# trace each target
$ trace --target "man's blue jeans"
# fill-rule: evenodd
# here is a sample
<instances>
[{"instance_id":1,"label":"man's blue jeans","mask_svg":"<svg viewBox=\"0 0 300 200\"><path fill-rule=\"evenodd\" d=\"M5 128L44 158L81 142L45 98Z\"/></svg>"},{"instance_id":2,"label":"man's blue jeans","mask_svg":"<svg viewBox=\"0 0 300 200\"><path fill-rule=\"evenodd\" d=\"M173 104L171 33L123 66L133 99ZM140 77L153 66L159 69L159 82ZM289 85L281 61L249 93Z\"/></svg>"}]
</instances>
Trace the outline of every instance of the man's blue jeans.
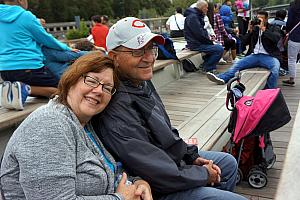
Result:
<instances>
[{"instance_id":1,"label":"man's blue jeans","mask_svg":"<svg viewBox=\"0 0 300 200\"><path fill-rule=\"evenodd\" d=\"M232 192L234 190L236 181L237 171L237 163L234 157L229 154L221 152L205 151L200 151L199 154L202 157L209 160L213 160L213 163L220 167L221 171L221 182L219 186L215 187L203 186L205 187L199 187L170 194L168 194L158 199L160 200L173 200L177 199L184 200L199 200L203 199L208 200L246 200L246 198Z\"/></svg>"},{"instance_id":2,"label":"man's blue jeans","mask_svg":"<svg viewBox=\"0 0 300 200\"><path fill-rule=\"evenodd\" d=\"M278 81L280 63L278 59L266 54L252 54L248 56L247 56L240 60L235 63L230 69L225 72L218 75L217 76L225 81L225 83L229 81L232 77L233 78L236 72L239 71L251 68L261 67L270 70L270 74L267 81L266 86L266 88L272 89L277 87L277 79Z\"/></svg>"},{"instance_id":3,"label":"man's blue jeans","mask_svg":"<svg viewBox=\"0 0 300 200\"><path fill-rule=\"evenodd\" d=\"M222 46L217 44L213 45L207 45L203 44L196 48L191 48L191 50L196 51L202 52L206 54L207 55L203 56L204 63L202 65L205 71L211 71L216 69L216 65L222 57L224 50Z\"/></svg>"}]
</instances>

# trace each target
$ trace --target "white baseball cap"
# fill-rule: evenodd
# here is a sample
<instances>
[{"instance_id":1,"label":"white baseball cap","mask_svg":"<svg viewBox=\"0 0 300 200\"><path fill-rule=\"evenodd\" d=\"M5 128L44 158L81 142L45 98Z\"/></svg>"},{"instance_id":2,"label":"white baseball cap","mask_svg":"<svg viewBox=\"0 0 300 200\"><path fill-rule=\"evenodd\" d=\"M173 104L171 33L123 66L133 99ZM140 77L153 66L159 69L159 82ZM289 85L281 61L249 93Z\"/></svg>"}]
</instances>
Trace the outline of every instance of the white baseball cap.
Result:
<instances>
[{"instance_id":1,"label":"white baseball cap","mask_svg":"<svg viewBox=\"0 0 300 200\"><path fill-rule=\"evenodd\" d=\"M143 22L139 19L134 17L127 17L120 20L110 28L106 39L107 49L108 51L112 50L121 45L128 48L133 49L139 49L146 45L147 43L153 39L156 43L160 44L164 44L164 38L160 35L152 33L149 27Z\"/></svg>"}]
</instances>

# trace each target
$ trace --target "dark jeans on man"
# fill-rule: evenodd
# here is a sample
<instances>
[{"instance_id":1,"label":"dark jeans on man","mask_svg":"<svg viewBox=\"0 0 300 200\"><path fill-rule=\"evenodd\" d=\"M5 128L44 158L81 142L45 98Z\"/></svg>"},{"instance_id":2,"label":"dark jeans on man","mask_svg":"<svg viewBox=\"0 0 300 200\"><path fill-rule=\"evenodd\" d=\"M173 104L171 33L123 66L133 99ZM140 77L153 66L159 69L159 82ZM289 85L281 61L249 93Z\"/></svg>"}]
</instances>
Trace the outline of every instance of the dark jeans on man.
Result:
<instances>
[{"instance_id":1,"label":"dark jeans on man","mask_svg":"<svg viewBox=\"0 0 300 200\"><path fill-rule=\"evenodd\" d=\"M18 81L22 82L31 86L36 86L53 87L57 87L59 80L47 67L41 67L43 68L33 69L15 70L5 71L1 71L1 76L4 81L12 81L10 82Z\"/></svg>"},{"instance_id":2,"label":"dark jeans on man","mask_svg":"<svg viewBox=\"0 0 300 200\"><path fill-rule=\"evenodd\" d=\"M224 50L222 46L217 44L213 45L200 44L199 47L190 50L192 50L197 51L205 53L205 56L203 56L204 63L202 65L204 70L208 72L216 69L216 65L222 57Z\"/></svg>"}]
</instances>

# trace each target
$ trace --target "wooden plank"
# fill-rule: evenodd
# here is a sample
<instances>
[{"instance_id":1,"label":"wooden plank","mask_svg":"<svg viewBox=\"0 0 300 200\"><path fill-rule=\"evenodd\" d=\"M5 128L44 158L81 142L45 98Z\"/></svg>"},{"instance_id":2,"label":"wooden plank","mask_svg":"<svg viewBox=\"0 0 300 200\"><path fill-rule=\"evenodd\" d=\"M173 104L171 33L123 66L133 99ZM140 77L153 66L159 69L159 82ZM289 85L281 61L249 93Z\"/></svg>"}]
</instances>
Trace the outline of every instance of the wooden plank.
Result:
<instances>
[{"instance_id":1,"label":"wooden plank","mask_svg":"<svg viewBox=\"0 0 300 200\"><path fill-rule=\"evenodd\" d=\"M47 103L48 101L48 99L30 98L29 98L25 105L25 109L21 111L13 110L8 110L4 108L1 108L1 110L4 110L0 116L0 129L4 129L19 123L24 119L32 112L39 107Z\"/></svg>"},{"instance_id":2,"label":"wooden plank","mask_svg":"<svg viewBox=\"0 0 300 200\"><path fill-rule=\"evenodd\" d=\"M194 116L193 116L184 123L179 126L178 128L181 135L180 135L183 139L187 139L193 136L193 134L197 132L197 130L207 122L211 117L213 115L224 105L224 102L225 100L221 98L214 98L204 107L200 109L196 112Z\"/></svg>"}]
</instances>

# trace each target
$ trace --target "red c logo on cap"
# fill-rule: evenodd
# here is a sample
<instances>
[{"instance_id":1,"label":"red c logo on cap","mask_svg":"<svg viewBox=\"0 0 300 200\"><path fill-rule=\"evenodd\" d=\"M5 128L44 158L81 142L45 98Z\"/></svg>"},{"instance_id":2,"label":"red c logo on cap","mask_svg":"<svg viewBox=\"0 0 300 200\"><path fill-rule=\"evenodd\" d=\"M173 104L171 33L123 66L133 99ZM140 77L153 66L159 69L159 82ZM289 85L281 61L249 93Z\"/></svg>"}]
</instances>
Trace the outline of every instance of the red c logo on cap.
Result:
<instances>
[{"instance_id":1,"label":"red c logo on cap","mask_svg":"<svg viewBox=\"0 0 300 200\"><path fill-rule=\"evenodd\" d=\"M145 25L141 20L137 19L132 22L132 27L141 28L145 27Z\"/></svg>"}]
</instances>

